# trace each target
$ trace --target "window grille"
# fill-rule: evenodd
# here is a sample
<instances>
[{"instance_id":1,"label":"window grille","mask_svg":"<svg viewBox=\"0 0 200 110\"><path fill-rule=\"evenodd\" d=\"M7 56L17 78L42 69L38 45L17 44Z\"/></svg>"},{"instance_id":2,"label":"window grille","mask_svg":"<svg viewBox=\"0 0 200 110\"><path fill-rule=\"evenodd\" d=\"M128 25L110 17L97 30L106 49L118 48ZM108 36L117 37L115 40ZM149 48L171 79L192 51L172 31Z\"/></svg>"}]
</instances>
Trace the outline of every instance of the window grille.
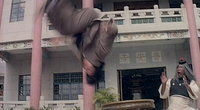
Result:
<instances>
[{"instance_id":1,"label":"window grille","mask_svg":"<svg viewBox=\"0 0 200 110\"><path fill-rule=\"evenodd\" d=\"M29 96L30 96L30 82L31 76L29 75L20 75L19 78L19 93L18 100L21 101L26 101L26 97Z\"/></svg>"},{"instance_id":2,"label":"window grille","mask_svg":"<svg viewBox=\"0 0 200 110\"><path fill-rule=\"evenodd\" d=\"M11 9L10 22L12 22L23 21L24 19L25 5L25 0L12 0L12 5Z\"/></svg>"}]
</instances>

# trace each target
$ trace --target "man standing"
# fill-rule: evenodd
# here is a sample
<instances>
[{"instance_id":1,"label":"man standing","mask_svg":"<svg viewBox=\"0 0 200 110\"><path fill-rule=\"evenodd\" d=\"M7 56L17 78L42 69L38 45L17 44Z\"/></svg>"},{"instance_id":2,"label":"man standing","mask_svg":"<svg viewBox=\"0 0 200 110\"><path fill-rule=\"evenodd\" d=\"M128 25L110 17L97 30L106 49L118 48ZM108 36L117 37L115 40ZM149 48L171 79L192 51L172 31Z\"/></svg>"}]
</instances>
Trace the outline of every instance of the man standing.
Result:
<instances>
[{"instance_id":1,"label":"man standing","mask_svg":"<svg viewBox=\"0 0 200 110\"><path fill-rule=\"evenodd\" d=\"M161 79L162 83L159 89L160 97L160 98L165 99L169 97L169 105L168 110L195 110L195 109L191 107L192 102L198 98L199 93L199 89L195 81L195 78L192 71L186 62L183 58L181 58L177 67L176 73L174 78L170 79L168 79L165 72L162 73Z\"/></svg>"}]
</instances>

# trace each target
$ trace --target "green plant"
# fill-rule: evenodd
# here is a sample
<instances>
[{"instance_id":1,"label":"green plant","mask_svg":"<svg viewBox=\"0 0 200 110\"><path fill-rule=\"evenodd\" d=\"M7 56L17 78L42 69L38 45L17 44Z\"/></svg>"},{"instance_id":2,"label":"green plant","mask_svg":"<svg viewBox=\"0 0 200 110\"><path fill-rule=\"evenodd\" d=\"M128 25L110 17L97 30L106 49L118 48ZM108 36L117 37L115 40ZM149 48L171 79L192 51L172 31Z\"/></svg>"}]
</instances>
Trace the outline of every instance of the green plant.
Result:
<instances>
[{"instance_id":1,"label":"green plant","mask_svg":"<svg viewBox=\"0 0 200 110\"><path fill-rule=\"evenodd\" d=\"M93 103L97 104L98 107L101 108L103 104L109 103L112 102L116 102L119 96L118 94L114 93L113 94L111 90L114 90L114 88L110 87L108 88L107 88L103 90L98 90L95 95L94 98Z\"/></svg>"},{"instance_id":2,"label":"green plant","mask_svg":"<svg viewBox=\"0 0 200 110\"><path fill-rule=\"evenodd\" d=\"M23 110L35 110L35 108L33 107L29 107L31 108L26 108Z\"/></svg>"},{"instance_id":3,"label":"green plant","mask_svg":"<svg viewBox=\"0 0 200 110\"><path fill-rule=\"evenodd\" d=\"M80 107L74 106L74 107L69 110L80 110Z\"/></svg>"},{"instance_id":4,"label":"green plant","mask_svg":"<svg viewBox=\"0 0 200 110\"><path fill-rule=\"evenodd\" d=\"M45 106L39 109L40 110L53 110L53 109L49 107L45 107Z\"/></svg>"}]
</instances>

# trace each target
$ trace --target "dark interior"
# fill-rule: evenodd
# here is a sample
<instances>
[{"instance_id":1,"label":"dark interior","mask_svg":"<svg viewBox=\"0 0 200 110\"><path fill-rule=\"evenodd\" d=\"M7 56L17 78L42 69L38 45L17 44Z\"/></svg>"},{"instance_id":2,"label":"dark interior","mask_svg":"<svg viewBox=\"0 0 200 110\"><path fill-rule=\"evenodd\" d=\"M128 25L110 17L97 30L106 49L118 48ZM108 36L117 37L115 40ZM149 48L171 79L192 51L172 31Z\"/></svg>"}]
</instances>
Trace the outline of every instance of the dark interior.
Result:
<instances>
[{"instance_id":1,"label":"dark interior","mask_svg":"<svg viewBox=\"0 0 200 110\"><path fill-rule=\"evenodd\" d=\"M156 68L149 68L139 69L127 70L123 70L119 72L121 74L118 76L122 77L120 79L122 86L121 100L128 100L145 99L153 99L155 102L156 108L152 110L159 110L163 109L163 101L159 96L158 89L161 83L161 82L160 78L161 74L165 68L166 67L158 67Z\"/></svg>"}]
</instances>

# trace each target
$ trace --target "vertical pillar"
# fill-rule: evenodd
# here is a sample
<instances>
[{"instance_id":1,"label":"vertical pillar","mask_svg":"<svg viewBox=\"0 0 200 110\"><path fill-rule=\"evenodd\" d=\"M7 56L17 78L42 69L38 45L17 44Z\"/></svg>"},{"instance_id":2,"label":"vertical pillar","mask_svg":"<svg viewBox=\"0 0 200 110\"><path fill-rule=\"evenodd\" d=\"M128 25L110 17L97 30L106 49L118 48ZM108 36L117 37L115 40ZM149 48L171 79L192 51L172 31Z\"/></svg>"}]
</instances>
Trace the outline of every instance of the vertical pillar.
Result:
<instances>
[{"instance_id":1,"label":"vertical pillar","mask_svg":"<svg viewBox=\"0 0 200 110\"><path fill-rule=\"evenodd\" d=\"M185 7L186 9L188 21L189 28L190 34L190 44L191 56L193 68L193 70L197 80L197 84L198 83L200 82L200 67L199 69L200 63L199 61L200 57L199 44L198 35L195 17L194 10L193 1L191 0L183 0L184 2ZM200 100L198 100L197 103L197 107L200 108Z\"/></svg>"},{"instance_id":2,"label":"vertical pillar","mask_svg":"<svg viewBox=\"0 0 200 110\"><path fill-rule=\"evenodd\" d=\"M93 99L95 92L95 85L91 85L87 84L86 78L87 76L85 71L83 68L83 106L84 110L95 110L95 105L93 103ZM85 8L89 7L93 7L94 2L92 1L94 0L82 0L82 7Z\"/></svg>"},{"instance_id":3,"label":"vertical pillar","mask_svg":"<svg viewBox=\"0 0 200 110\"><path fill-rule=\"evenodd\" d=\"M0 30L1 28L1 24L2 20L3 10L4 0L0 0Z\"/></svg>"},{"instance_id":4,"label":"vertical pillar","mask_svg":"<svg viewBox=\"0 0 200 110\"><path fill-rule=\"evenodd\" d=\"M91 7L89 8L94 7L93 4L94 6L94 1L92 0L82 0L82 7L85 8Z\"/></svg>"},{"instance_id":5,"label":"vertical pillar","mask_svg":"<svg viewBox=\"0 0 200 110\"><path fill-rule=\"evenodd\" d=\"M87 84L86 76L87 77L85 70L83 68L83 106L84 110L95 110L95 105L93 103L93 99L95 92L95 85L91 85Z\"/></svg>"},{"instance_id":6,"label":"vertical pillar","mask_svg":"<svg viewBox=\"0 0 200 110\"><path fill-rule=\"evenodd\" d=\"M30 106L35 108L35 109L39 110L40 106L40 102L41 88L41 84L42 68L42 54L41 41L42 25L42 20L44 13L37 13L39 14L35 15L34 29L33 44L32 51L31 68L31 89L30 102ZM43 0L36 0L36 10L38 10L43 3Z\"/></svg>"}]
</instances>

